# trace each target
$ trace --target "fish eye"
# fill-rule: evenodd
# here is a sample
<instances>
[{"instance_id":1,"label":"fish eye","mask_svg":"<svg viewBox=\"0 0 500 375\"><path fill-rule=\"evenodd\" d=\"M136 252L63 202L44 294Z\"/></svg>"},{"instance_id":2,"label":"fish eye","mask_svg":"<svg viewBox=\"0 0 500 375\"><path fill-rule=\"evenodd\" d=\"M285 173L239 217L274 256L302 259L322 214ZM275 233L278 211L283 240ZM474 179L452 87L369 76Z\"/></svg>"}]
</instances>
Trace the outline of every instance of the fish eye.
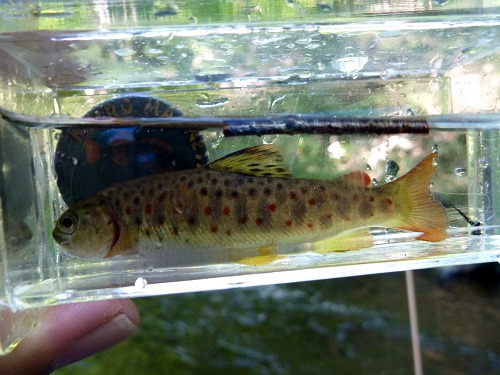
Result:
<instances>
[{"instance_id":1,"label":"fish eye","mask_svg":"<svg viewBox=\"0 0 500 375\"><path fill-rule=\"evenodd\" d=\"M60 218L58 222L59 229L64 233L67 234L72 234L76 229L77 220L75 216L71 213L67 213Z\"/></svg>"}]
</instances>

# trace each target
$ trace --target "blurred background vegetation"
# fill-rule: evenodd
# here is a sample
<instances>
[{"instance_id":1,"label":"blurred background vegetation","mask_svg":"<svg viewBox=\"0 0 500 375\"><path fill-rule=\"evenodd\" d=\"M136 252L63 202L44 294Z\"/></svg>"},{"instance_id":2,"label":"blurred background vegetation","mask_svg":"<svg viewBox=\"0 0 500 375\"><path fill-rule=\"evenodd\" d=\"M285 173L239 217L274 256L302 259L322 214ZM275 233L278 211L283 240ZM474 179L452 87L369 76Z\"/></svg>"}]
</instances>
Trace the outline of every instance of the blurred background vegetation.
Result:
<instances>
[{"instance_id":1,"label":"blurred background vegetation","mask_svg":"<svg viewBox=\"0 0 500 375\"><path fill-rule=\"evenodd\" d=\"M313 282L140 299L136 300L142 319L140 332L127 341L90 358L56 371L56 375L83 374L235 374L371 374L404 375L414 373L404 273L393 273ZM486 264L472 268L450 268L416 271L416 287L424 373L430 375L496 375L500 370L500 320L498 316L500 309L499 264Z\"/></svg>"}]
</instances>

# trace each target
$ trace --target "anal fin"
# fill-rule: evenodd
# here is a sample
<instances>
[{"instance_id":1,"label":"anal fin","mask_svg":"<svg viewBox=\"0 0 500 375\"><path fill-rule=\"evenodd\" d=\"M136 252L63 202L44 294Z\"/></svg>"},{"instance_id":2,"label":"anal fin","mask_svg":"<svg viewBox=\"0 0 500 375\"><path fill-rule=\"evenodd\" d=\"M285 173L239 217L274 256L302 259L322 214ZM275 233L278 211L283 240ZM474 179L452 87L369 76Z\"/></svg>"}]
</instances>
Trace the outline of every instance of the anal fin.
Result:
<instances>
[{"instance_id":1,"label":"anal fin","mask_svg":"<svg viewBox=\"0 0 500 375\"><path fill-rule=\"evenodd\" d=\"M342 233L336 236L323 240L312 243L312 251L318 253L322 254L334 252L346 251L372 247L374 243L372 235L366 230L350 232Z\"/></svg>"},{"instance_id":2,"label":"anal fin","mask_svg":"<svg viewBox=\"0 0 500 375\"><path fill-rule=\"evenodd\" d=\"M256 249L257 255L255 256L238 259L234 262L244 265L251 266L267 265L277 259L282 258L282 256L279 256L276 252L276 246L266 246L264 247L260 247Z\"/></svg>"}]
</instances>

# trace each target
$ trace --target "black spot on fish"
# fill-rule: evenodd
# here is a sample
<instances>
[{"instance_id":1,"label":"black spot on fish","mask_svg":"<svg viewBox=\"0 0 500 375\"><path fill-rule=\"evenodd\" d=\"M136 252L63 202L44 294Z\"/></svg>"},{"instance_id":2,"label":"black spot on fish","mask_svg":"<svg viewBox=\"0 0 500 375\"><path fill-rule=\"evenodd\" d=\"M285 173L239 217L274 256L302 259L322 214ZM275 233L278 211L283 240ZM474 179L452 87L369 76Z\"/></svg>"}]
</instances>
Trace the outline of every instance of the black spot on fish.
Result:
<instances>
[{"instance_id":1,"label":"black spot on fish","mask_svg":"<svg viewBox=\"0 0 500 375\"><path fill-rule=\"evenodd\" d=\"M359 213L361 218L367 219L373 216L374 215L373 211L373 207L367 202L361 202L358 207Z\"/></svg>"},{"instance_id":2,"label":"black spot on fish","mask_svg":"<svg viewBox=\"0 0 500 375\"><path fill-rule=\"evenodd\" d=\"M264 195L269 196L273 195L272 194L272 190L270 188L266 187L263 191Z\"/></svg>"},{"instance_id":3,"label":"black spot on fish","mask_svg":"<svg viewBox=\"0 0 500 375\"><path fill-rule=\"evenodd\" d=\"M200 184L203 183L204 179L202 176L199 176L196 181L196 182Z\"/></svg>"},{"instance_id":4,"label":"black spot on fish","mask_svg":"<svg viewBox=\"0 0 500 375\"><path fill-rule=\"evenodd\" d=\"M223 196L223 192L222 189L217 189L215 192L215 197L220 198Z\"/></svg>"},{"instance_id":5,"label":"black spot on fish","mask_svg":"<svg viewBox=\"0 0 500 375\"><path fill-rule=\"evenodd\" d=\"M137 196L133 198L133 203L135 206L139 206L141 202L140 197L137 197Z\"/></svg>"},{"instance_id":6,"label":"black spot on fish","mask_svg":"<svg viewBox=\"0 0 500 375\"><path fill-rule=\"evenodd\" d=\"M291 206L291 214L295 221L299 224L303 223L303 222L305 218L307 209L306 206L305 202L301 200L300 200Z\"/></svg>"},{"instance_id":7,"label":"black spot on fish","mask_svg":"<svg viewBox=\"0 0 500 375\"><path fill-rule=\"evenodd\" d=\"M237 201L236 200L235 209L235 215L238 221L238 223L243 224L248 220L248 216L247 203L246 199L241 199Z\"/></svg>"},{"instance_id":8,"label":"black spot on fish","mask_svg":"<svg viewBox=\"0 0 500 375\"><path fill-rule=\"evenodd\" d=\"M201 194L199 195L206 196L208 193L208 189L206 187L202 187L199 192Z\"/></svg>"}]
</instances>

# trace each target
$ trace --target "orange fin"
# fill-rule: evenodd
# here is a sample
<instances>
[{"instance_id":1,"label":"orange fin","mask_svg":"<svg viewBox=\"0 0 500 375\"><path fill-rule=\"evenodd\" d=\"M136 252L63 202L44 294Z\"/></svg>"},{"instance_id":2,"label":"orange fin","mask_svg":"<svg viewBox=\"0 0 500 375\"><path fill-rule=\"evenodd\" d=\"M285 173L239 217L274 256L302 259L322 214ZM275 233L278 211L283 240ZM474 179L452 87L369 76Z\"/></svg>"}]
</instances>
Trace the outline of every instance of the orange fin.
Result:
<instances>
[{"instance_id":1,"label":"orange fin","mask_svg":"<svg viewBox=\"0 0 500 375\"><path fill-rule=\"evenodd\" d=\"M424 233L416 238L418 240L434 242L440 241L447 238L448 217L445 210L439 202L433 199L429 188L434 172L433 160L439 155L437 153L433 153L428 156L407 174L396 180L386 185L398 199L401 209L398 223L393 227L416 232L422 232Z\"/></svg>"},{"instance_id":2,"label":"orange fin","mask_svg":"<svg viewBox=\"0 0 500 375\"><path fill-rule=\"evenodd\" d=\"M365 228L365 230L345 232L333 237L312 243L312 251L320 254L343 251L356 250L364 248L368 248L373 246L373 238L369 232Z\"/></svg>"},{"instance_id":3,"label":"orange fin","mask_svg":"<svg viewBox=\"0 0 500 375\"><path fill-rule=\"evenodd\" d=\"M369 186L371 182L371 178L366 172L362 171L355 171L348 173L338 177L338 180L355 185L356 186L368 187Z\"/></svg>"}]
</instances>

